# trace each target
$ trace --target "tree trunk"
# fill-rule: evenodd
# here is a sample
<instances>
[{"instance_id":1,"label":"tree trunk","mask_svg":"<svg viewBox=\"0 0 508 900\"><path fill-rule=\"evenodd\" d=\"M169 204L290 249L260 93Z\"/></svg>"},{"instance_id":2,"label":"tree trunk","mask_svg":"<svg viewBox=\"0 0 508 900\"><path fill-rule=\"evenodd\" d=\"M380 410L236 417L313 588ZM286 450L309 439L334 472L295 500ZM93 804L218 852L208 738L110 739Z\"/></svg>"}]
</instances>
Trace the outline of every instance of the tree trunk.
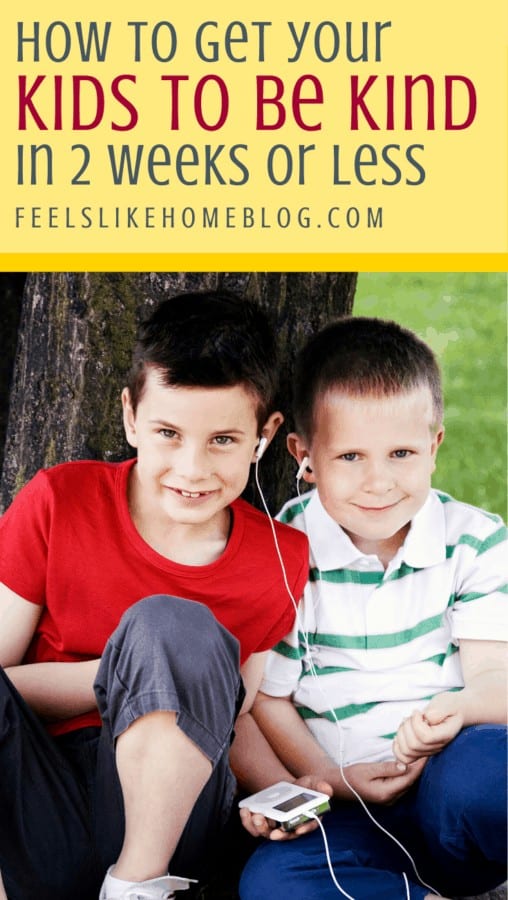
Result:
<instances>
[{"instance_id":1,"label":"tree trunk","mask_svg":"<svg viewBox=\"0 0 508 900\"><path fill-rule=\"evenodd\" d=\"M18 489L41 468L72 459L120 460L131 453L123 434L119 397L130 362L130 354L138 322L162 299L181 290L225 288L254 299L270 311L282 344L282 406L287 413L291 370L295 352L305 338L330 319L351 312L357 275L350 273L145 273L53 273L29 275L25 286L16 361L12 383L4 462L0 490L0 509L5 509ZM282 433L267 453L259 472L271 512L292 494L293 470ZM260 506L252 485L245 495Z\"/></svg>"},{"instance_id":2,"label":"tree trunk","mask_svg":"<svg viewBox=\"0 0 508 900\"><path fill-rule=\"evenodd\" d=\"M3 464L3 454L8 413L10 389L21 307L25 278L25 274L13 273L0 273L0 280L0 472Z\"/></svg>"}]
</instances>

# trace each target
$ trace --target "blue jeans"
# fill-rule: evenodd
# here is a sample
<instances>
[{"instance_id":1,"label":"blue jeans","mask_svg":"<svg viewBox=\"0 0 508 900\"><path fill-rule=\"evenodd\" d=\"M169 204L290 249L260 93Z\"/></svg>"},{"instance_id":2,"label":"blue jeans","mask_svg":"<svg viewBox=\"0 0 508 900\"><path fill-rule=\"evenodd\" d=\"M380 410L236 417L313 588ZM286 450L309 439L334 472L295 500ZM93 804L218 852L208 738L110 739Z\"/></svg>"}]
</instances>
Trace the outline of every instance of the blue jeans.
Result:
<instances>
[{"instance_id":1,"label":"blue jeans","mask_svg":"<svg viewBox=\"0 0 508 900\"><path fill-rule=\"evenodd\" d=\"M153 596L134 604L124 615L104 650L95 686L103 727L88 727L52 739L0 668L0 866L9 900L96 900L107 867L116 860L123 841L124 827L123 801L115 761L115 740L132 722L155 710L176 710L178 725L212 762L213 772L196 803L171 863L172 875L201 875L201 866L227 820L234 799L235 781L229 767L229 746L236 714L244 694L239 671L239 641L220 625L205 605L173 597Z\"/></svg>"},{"instance_id":2,"label":"blue jeans","mask_svg":"<svg viewBox=\"0 0 508 900\"><path fill-rule=\"evenodd\" d=\"M369 805L370 810L383 827L392 832L414 858L419 874L424 881L445 896L470 895L484 892L502 883L506 877L507 822L506 793L506 730L503 726L480 725L465 729L439 754L429 759L417 784L392 806ZM323 819L336 879L344 890L357 900L405 900L407 895L402 873L406 872L412 900L422 900L430 890L419 882L409 859L397 845L374 825L358 803L339 802ZM318 830L291 842L267 842L254 853L243 872L240 887L241 900L336 900L340 895L332 881L326 860L322 832Z\"/></svg>"}]
</instances>

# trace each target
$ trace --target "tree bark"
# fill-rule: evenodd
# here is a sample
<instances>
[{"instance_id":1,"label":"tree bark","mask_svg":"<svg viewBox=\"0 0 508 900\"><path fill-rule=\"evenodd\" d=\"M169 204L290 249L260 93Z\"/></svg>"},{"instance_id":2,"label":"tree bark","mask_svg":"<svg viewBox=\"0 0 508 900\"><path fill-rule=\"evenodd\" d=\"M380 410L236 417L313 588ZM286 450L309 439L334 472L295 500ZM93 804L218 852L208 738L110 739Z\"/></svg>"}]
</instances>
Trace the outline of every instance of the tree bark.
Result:
<instances>
[{"instance_id":1,"label":"tree bark","mask_svg":"<svg viewBox=\"0 0 508 900\"><path fill-rule=\"evenodd\" d=\"M285 414L289 411L290 375L296 350L309 335L331 319L351 312L357 275L351 273L48 273L29 275L24 292L16 360L10 395L10 406L0 493L0 509L5 509L16 492L40 469L71 459L103 459L116 462L132 453L123 436L119 397L130 362L131 349L138 323L161 299L181 291L225 288L256 300L269 311L280 338L282 350L282 403ZM272 513L291 495L294 467L285 449L285 440L282 432L268 451L260 469L264 492ZM245 496L260 506L254 487L250 483Z\"/></svg>"},{"instance_id":2,"label":"tree bark","mask_svg":"<svg viewBox=\"0 0 508 900\"><path fill-rule=\"evenodd\" d=\"M25 273L0 273L0 280L0 472L3 462L3 454L8 414L10 388L14 361L25 278Z\"/></svg>"}]
</instances>

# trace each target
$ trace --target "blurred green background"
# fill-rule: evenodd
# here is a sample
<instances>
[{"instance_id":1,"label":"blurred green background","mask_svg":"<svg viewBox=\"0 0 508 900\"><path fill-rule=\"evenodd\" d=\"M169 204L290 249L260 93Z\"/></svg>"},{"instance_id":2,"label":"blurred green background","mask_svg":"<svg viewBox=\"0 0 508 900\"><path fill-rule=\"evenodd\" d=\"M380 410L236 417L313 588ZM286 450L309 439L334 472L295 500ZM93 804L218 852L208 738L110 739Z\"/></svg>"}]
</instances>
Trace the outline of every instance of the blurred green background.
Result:
<instances>
[{"instance_id":1,"label":"blurred green background","mask_svg":"<svg viewBox=\"0 0 508 900\"><path fill-rule=\"evenodd\" d=\"M446 438L439 452L433 484L457 498L506 517L507 501L506 378L506 311L507 275L502 273L359 273L353 314L390 318L413 330L432 347L439 360L443 374Z\"/></svg>"}]
</instances>

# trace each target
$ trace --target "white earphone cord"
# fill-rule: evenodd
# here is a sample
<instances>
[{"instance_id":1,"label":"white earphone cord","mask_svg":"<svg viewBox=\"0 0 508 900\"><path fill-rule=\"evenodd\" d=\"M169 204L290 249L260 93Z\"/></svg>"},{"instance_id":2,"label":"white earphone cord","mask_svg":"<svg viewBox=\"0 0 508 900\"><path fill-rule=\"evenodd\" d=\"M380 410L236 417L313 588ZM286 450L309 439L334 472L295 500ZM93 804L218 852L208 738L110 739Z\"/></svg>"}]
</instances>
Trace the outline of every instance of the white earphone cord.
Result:
<instances>
[{"instance_id":1,"label":"white earphone cord","mask_svg":"<svg viewBox=\"0 0 508 900\"><path fill-rule=\"evenodd\" d=\"M371 821L400 848L410 861L414 872L421 885L427 888L437 896L441 896L437 890L423 880L418 871L414 860L410 853L396 837L377 821L366 805L363 799L349 782L345 774L343 766L343 736L342 727L334 710L324 692L312 659L308 636L301 619L297 603L290 588L273 521L260 485L258 468L260 463L258 458L255 463L255 482L260 495L263 507L268 517L285 587L295 610L296 621L304 639L304 643L309 670L314 679L337 728L339 737L339 768L341 776L345 784L359 802ZM351 900L355 900L340 887L334 875L328 848L328 844L324 827L318 817L310 816L317 819L323 835L328 866L334 883L338 890ZM299 483L301 479L297 478L297 493L301 503L302 512L305 517L305 506L302 502ZM407 900L410 900L409 885L406 874L402 873L405 883ZM318 569L319 579L321 581L321 573Z\"/></svg>"}]
</instances>

